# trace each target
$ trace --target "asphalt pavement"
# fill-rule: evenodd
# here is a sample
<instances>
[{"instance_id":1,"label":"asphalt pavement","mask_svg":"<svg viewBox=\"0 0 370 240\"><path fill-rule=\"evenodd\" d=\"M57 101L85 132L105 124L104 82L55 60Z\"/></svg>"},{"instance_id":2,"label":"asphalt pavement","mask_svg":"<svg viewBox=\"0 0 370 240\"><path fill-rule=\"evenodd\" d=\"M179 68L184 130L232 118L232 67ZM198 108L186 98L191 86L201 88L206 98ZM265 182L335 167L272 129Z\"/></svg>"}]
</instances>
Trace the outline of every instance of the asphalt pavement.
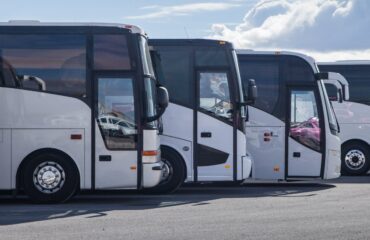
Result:
<instances>
[{"instance_id":1,"label":"asphalt pavement","mask_svg":"<svg viewBox=\"0 0 370 240\"><path fill-rule=\"evenodd\" d=\"M184 239L188 240L251 239L370 239L370 176L362 177L343 177L337 180L327 181L288 183L272 184L274 183L248 184L241 186L208 185L184 187L174 194L161 196L141 195L134 192L119 192L83 193L65 204L51 205L40 205L30 204L24 196L16 199L4 195L0 196L0 240L51 239L55 240L96 239L142 239L149 240Z\"/></svg>"}]
</instances>

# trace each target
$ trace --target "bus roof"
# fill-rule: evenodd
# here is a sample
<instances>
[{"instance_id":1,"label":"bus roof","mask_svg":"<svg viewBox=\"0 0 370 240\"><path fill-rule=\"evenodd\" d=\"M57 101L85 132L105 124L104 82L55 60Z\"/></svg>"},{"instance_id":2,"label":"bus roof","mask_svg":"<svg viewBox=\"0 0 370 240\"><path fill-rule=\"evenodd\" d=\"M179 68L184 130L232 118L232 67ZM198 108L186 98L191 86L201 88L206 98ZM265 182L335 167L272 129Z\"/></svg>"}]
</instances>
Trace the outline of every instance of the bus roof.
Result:
<instances>
[{"instance_id":1,"label":"bus roof","mask_svg":"<svg viewBox=\"0 0 370 240\"><path fill-rule=\"evenodd\" d=\"M139 27L134 25L127 24L113 23L106 23L84 22L42 22L35 20L11 20L7 22L0 22L0 26L9 26L30 27L54 27L52 26L59 27L114 27L127 29L131 30L132 33L136 33L144 35L146 35L144 31Z\"/></svg>"},{"instance_id":2,"label":"bus roof","mask_svg":"<svg viewBox=\"0 0 370 240\"><path fill-rule=\"evenodd\" d=\"M150 39L148 43L152 45L163 46L190 46L221 46L219 45L228 47L233 48L233 44L229 42L221 40L207 39Z\"/></svg>"},{"instance_id":3,"label":"bus roof","mask_svg":"<svg viewBox=\"0 0 370 240\"><path fill-rule=\"evenodd\" d=\"M318 71L316 64L315 59L307 55L301 53L289 51L256 51L249 49L238 49L236 50L237 54L242 54L261 55L282 55L295 56L303 59L307 62L308 62L310 66L311 66L315 73L319 72Z\"/></svg>"},{"instance_id":4,"label":"bus roof","mask_svg":"<svg viewBox=\"0 0 370 240\"><path fill-rule=\"evenodd\" d=\"M339 60L341 61L325 62L319 62L316 64L321 65L370 65L370 60Z\"/></svg>"}]
</instances>

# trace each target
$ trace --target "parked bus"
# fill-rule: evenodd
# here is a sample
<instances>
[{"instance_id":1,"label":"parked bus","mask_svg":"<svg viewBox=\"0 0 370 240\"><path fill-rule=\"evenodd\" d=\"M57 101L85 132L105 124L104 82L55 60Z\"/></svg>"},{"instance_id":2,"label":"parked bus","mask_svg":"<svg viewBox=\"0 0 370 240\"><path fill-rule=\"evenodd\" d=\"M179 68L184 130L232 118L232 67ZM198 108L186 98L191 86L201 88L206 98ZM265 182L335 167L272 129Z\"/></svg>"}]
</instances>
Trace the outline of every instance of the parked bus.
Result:
<instances>
[{"instance_id":1,"label":"parked bus","mask_svg":"<svg viewBox=\"0 0 370 240\"><path fill-rule=\"evenodd\" d=\"M185 182L242 181L249 177L251 169L251 157L246 153L245 122L245 102L238 70L236 54L231 43L222 41L191 39L150 39L149 44L154 50L153 57L159 82L168 89L170 97L170 104L162 118L164 130L161 139L162 160L165 164L165 169L163 181L150 191L160 193L171 192ZM251 83L249 99L251 102L256 94L252 81Z\"/></svg>"},{"instance_id":2,"label":"parked bus","mask_svg":"<svg viewBox=\"0 0 370 240\"><path fill-rule=\"evenodd\" d=\"M152 187L159 183L162 175L162 165L159 153L158 119L163 112L168 102L167 89L157 86L154 75L145 33L136 26L119 24L69 23L49 23L15 21L0 24L0 107L1 111L0 120L0 190L23 190L33 200L39 202L64 202L81 189L138 189Z\"/></svg>"},{"instance_id":3,"label":"parked bus","mask_svg":"<svg viewBox=\"0 0 370 240\"><path fill-rule=\"evenodd\" d=\"M343 174L352 175L362 175L367 173L370 168L370 83L370 61L340 61L336 62L327 62L319 63L319 70L337 72L343 75L348 82L350 87L349 92L348 101L337 101L337 94L334 87L329 85L326 85L329 96L333 101L332 103L340 125L340 137L342 141L342 154L341 158L342 162L342 170Z\"/></svg>"},{"instance_id":4,"label":"parked bus","mask_svg":"<svg viewBox=\"0 0 370 240\"><path fill-rule=\"evenodd\" d=\"M254 79L259 91L259 95L254 104L248 107L248 120L246 126L247 145L252 157L252 178L258 180L292 180L321 178L326 179L336 178L340 176L340 140L338 136L339 130L335 115L329 101L324 85L328 78L328 74L320 73L313 59L301 54L290 52L269 52L246 50L237 50L239 67L243 84L246 88L249 79Z\"/></svg>"}]
</instances>

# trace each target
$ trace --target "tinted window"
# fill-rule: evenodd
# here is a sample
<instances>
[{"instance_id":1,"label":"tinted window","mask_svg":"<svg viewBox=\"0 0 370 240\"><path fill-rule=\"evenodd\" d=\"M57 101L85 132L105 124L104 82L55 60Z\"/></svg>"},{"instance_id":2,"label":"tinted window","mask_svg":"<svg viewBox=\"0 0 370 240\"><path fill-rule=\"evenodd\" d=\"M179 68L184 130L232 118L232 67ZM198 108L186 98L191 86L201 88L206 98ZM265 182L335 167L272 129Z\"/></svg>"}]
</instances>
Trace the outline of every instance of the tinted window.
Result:
<instances>
[{"instance_id":1,"label":"tinted window","mask_svg":"<svg viewBox=\"0 0 370 240\"><path fill-rule=\"evenodd\" d=\"M86 83L86 40L84 35L44 35L0 35L0 57L9 64L9 68L17 75L17 79L22 79L23 87L27 89L40 89L52 92L79 97L85 96L86 92L85 81ZM14 80L7 78L12 75L9 75L5 80L11 87Z\"/></svg>"},{"instance_id":2,"label":"tinted window","mask_svg":"<svg viewBox=\"0 0 370 240\"><path fill-rule=\"evenodd\" d=\"M193 70L191 67L191 55L189 50L185 48L173 47L164 47L165 49L158 47L157 49L159 57L161 64L162 71L157 71L158 76L160 83L168 89L170 101L176 103L184 105L192 108L194 96L193 79ZM162 74L158 73L162 72Z\"/></svg>"},{"instance_id":3,"label":"tinted window","mask_svg":"<svg viewBox=\"0 0 370 240\"><path fill-rule=\"evenodd\" d=\"M144 74L152 76L154 76L154 72L151 58L150 53L149 47L146 38L141 36L140 38L139 36L140 47L140 51L143 68Z\"/></svg>"},{"instance_id":4,"label":"tinted window","mask_svg":"<svg viewBox=\"0 0 370 240\"><path fill-rule=\"evenodd\" d=\"M303 59L298 57L292 56L283 56L283 60L285 64L284 73L285 82L295 82L293 83L302 82L312 83L316 81L315 80L313 70L311 66Z\"/></svg>"},{"instance_id":5,"label":"tinted window","mask_svg":"<svg viewBox=\"0 0 370 240\"><path fill-rule=\"evenodd\" d=\"M320 127L318 114L317 105L314 92L311 90L306 91L296 90L292 90L290 98L291 100L290 124L289 135L294 139L302 144L307 146L317 151L321 151L320 150L321 128Z\"/></svg>"},{"instance_id":6,"label":"tinted window","mask_svg":"<svg viewBox=\"0 0 370 240\"><path fill-rule=\"evenodd\" d=\"M157 113L156 109L157 105L156 86L156 81L151 78L144 78L145 95L146 101L146 107L145 105L146 111L146 116L149 117L154 117ZM156 123L157 122L153 121L149 123L150 125L155 126Z\"/></svg>"},{"instance_id":7,"label":"tinted window","mask_svg":"<svg viewBox=\"0 0 370 240\"><path fill-rule=\"evenodd\" d=\"M94 70L127 70L131 69L131 63L129 55L128 46L126 35L94 35Z\"/></svg>"},{"instance_id":8,"label":"tinted window","mask_svg":"<svg viewBox=\"0 0 370 240\"><path fill-rule=\"evenodd\" d=\"M132 79L128 78L98 78L98 122L103 138L108 149L131 149L136 147L137 139L136 135L137 135L135 116L133 85Z\"/></svg>"},{"instance_id":9,"label":"tinted window","mask_svg":"<svg viewBox=\"0 0 370 240\"><path fill-rule=\"evenodd\" d=\"M104 123L108 123L107 122L106 118L102 118L101 117L100 122Z\"/></svg>"},{"instance_id":10,"label":"tinted window","mask_svg":"<svg viewBox=\"0 0 370 240\"><path fill-rule=\"evenodd\" d=\"M255 102L254 106L260 109L269 113L273 113L278 100L279 94L279 65L278 61L267 60L261 61L251 59L249 60L243 60L243 56L239 62L239 67L244 89L247 88L249 79L255 79L258 90L258 97Z\"/></svg>"},{"instance_id":11,"label":"tinted window","mask_svg":"<svg viewBox=\"0 0 370 240\"><path fill-rule=\"evenodd\" d=\"M337 72L341 74L345 77L349 84L349 95L350 101L360 102L370 104L370 65L320 65L320 71L329 72Z\"/></svg>"},{"instance_id":12,"label":"tinted window","mask_svg":"<svg viewBox=\"0 0 370 240\"><path fill-rule=\"evenodd\" d=\"M195 65L198 66L227 66L227 57L225 49L205 48L200 50L196 50L195 55Z\"/></svg>"},{"instance_id":13,"label":"tinted window","mask_svg":"<svg viewBox=\"0 0 370 240\"><path fill-rule=\"evenodd\" d=\"M329 100L334 101L336 101L338 98L338 89L332 84L325 84L325 86L329 99Z\"/></svg>"},{"instance_id":14,"label":"tinted window","mask_svg":"<svg viewBox=\"0 0 370 240\"><path fill-rule=\"evenodd\" d=\"M0 58L0 67L1 65L0 72L0 86L15 87L20 87L21 85L21 84L14 71L14 70L10 64Z\"/></svg>"},{"instance_id":15,"label":"tinted window","mask_svg":"<svg viewBox=\"0 0 370 240\"><path fill-rule=\"evenodd\" d=\"M231 111L232 107L229 90L228 79L227 74L223 72L200 72L199 77L199 107L207 112L217 116L224 118L231 119L232 116Z\"/></svg>"}]
</instances>

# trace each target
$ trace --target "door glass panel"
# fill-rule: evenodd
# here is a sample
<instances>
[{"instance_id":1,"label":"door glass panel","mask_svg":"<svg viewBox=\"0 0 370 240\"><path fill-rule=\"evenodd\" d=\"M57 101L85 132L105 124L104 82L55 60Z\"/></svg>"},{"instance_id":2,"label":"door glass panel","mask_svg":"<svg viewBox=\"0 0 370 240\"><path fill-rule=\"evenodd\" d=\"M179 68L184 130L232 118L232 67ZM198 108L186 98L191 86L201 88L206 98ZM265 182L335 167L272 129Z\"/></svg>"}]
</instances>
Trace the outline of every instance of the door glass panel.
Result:
<instances>
[{"instance_id":1,"label":"door glass panel","mask_svg":"<svg viewBox=\"0 0 370 240\"><path fill-rule=\"evenodd\" d=\"M227 73L219 72L201 72L200 75L199 86L200 108L206 111L219 117L227 118L231 120L232 116L232 105L230 99L228 80Z\"/></svg>"},{"instance_id":2,"label":"door glass panel","mask_svg":"<svg viewBox=\"0 0 370 240\"><path fill-rule=\"evenodd\" d=\"M137 141L137 126L135 120L134 95L133 92L133 81L129 78L98 78L98 111L97 120L106 145L108 149L132 149L136 147Z\"/></svg>"},{"instance_id":3,"label":"door glass panel","mask_svg":"<svg viewBox=\"0 0 370 240\"><path fill-rule=\"evenodd\" d=\"M290 127L290 137L291 137L302 144L311 148L317 151L320 151L320 130L321 132L319 121L317 106L315 96L313 91L308 91L294 90L291 93L291 104Z\"/></svg>"}]
</instances>

